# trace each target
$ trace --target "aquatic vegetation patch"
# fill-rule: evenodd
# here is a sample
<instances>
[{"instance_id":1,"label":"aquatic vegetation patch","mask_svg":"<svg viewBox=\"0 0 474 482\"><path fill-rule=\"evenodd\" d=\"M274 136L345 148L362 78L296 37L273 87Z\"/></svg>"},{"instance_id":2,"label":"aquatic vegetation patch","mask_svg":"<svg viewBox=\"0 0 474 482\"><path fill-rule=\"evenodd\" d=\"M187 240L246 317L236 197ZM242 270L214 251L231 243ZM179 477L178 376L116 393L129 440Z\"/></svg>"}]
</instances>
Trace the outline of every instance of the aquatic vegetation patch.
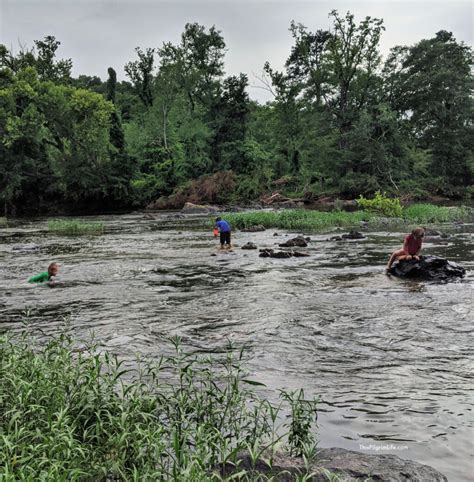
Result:
<instances>
[{"instance_id":1,"label":"aquatic vegetation patch","mask_svg":"<svg viewBox=\"0 0 474 482\"><path fill-rule=\"evenodd\" d=\"M85 222L78 220L73 220L62 219L58 220L52 220L48 221L48 231L56 234L69 235L75 236L76 235L99 235L104 233L104 227L103 223L95 222Z\"/></svg>"},{"instance_id":2,"label":"aquatic vegetation patch","mask_svg":"<svg viewBox=\"0 0 474 482\"><path fill-rule=\"evenodd\" d=\"M274 406L256 394L254 386L260 384L247 378L242 366L243 354L230 348L225 355L199 356L183 351L179 338L171 339L173 354L164 356L152 363L139 363L136 368L126 368L116 356L103 352L91 342L81 343L81 350L68 332L64 332L40 343L27 334L0 336L0 453L2 457L2 474L9 480L227 480L219 475L220 468L236 462L238 455L245 451L255 463L264 453L271 465L274 450L286 441L289 454L305 456L308 460L314 456L316 444L312 431L316 415L316 400L305 400L303 391L281 392L281 403L288 407L288 419L281 415L282 405ZM256 480L255 465L248 470L241 469L239 480ZM280 419L287 420L278 427Z\"/></svg>"},{"instance_id":3,"label":"aquatic vegetation patch","mask_svg":"<svg viewBox=\"0 0 474 482\"><path fill-rule=\"evenodd\" d=\"M361 221L368 221L376 215L364 211L348 212L340 211L326 212L298 209L295 210L265 211L256 211L226 214L225 219L229 221L233 227L240 229L247 228L259 224L267 228L273 227L283 229L299 231L317 231L332 227L339 227L360 224Z\"/></svg>"},{"instance_id":4,"label":"aquatic vegetation patch","mask_svg":"<svg viewBox=\"0 0 474 482\"><path fill-rule=\"evenodd\" d=\"M227 213L224 218L229 221L234 228L244 229L257 225L262 225L266 228L277 228L298 231L320 231L334 227L348 227L357 226L364 222L368 222L370 226L404 225L411 224L440 223L453 221L465 222L474 220L474 208L462 206L458 207L442 207L429 204L415 204L404 208L399 216L382 216L373 211L362 210L353 212L333 211L329 212L299 209L293 210L263 211L265 210L235 213ZM398 214L400 210L396 209L394 213Z\"/></svg>"},{"instance_id":5,"label":"aquatic vegetation patch","mask_svg":"<svg viewBox=\"0 0 474 482\"><path fill-rule=\"evenodd\" d=\"M403 209L403 218L418 224L428 223L459 222L474 221L474 208L466 206L454 206L452 207L438 206L426 203L420 203L408 206Z\"/></svg>"}]
</instances>

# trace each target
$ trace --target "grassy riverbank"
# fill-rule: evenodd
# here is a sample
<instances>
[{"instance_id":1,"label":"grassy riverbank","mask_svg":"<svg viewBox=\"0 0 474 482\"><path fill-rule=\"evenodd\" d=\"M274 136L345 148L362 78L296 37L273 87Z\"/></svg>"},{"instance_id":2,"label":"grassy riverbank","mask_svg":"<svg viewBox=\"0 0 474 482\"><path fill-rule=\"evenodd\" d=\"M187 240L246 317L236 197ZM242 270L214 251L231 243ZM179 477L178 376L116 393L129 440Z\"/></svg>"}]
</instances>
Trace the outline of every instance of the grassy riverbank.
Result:
<instances>
[{"instance_id":1,"label":"grassy riverbank","mask_svg":"<svg viewBox=\"0 0 474 482\"><path fill-rule=\"evenodd\" d=\"M305 401L303 391L282 393L282 401L289 406L290 417L284 427L284 436L277 425L281 409L258 397L252 389L257 383L247 379L242 366L242 354L230 349L223 360L189 354L182 350L178 339L173 339L174 355L162 357L155 363L128 370L111 354L98 352L97 346L91 345L79 350L70 335L64 333L40 344L25 335L16 339L6 336L0 337L0 436L1 472L7 480L220 480L219 468L229 462L235 462L238 453L245 450L257 459L265 447L269 453L286 439L291 455L315 456L315 440L310 429L315 416L315 401ZM263 480L243 471L239 480Z\"/></svg>"},{"instance_id":2,"label":"grassy riverbank","mask_svg":"<svg viewBox=\"0 0 474 482\"><path fill-rule=\"evenodd\" d=\"M276 228L299 231L319 231L334 227L358 227L362 221L376 226L381 223L405 224L409 225L422 224L428 224L460 221L465 222L474 220L474 209L467 207L441 207L428 204L416 204L403 208L401 217L393 218L383 217L374 212L364 211L347 212L343 211L333 211L329 212L305 210L301 209L272 211L256 211L226 214L226 219L236 228L241 229L260 224L267 228Z\"/></svg>"}]
</instances>

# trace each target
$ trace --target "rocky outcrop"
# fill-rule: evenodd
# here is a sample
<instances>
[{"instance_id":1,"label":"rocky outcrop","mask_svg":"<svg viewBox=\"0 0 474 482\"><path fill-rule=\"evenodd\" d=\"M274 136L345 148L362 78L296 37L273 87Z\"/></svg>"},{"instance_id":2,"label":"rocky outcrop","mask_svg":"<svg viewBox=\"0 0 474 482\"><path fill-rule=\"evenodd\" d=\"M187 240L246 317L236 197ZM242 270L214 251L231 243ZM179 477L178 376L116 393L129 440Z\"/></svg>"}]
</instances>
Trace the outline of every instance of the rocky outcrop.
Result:
<instances>
[{"instance_id":1,"label":"rocky outcrop","mask_svg":"<svg viewBox=\"0 0 474 482\"><path fill-rule=\"evenodd\" d=\"M392 266L389 272L394 275L400 277L443 281L451 279L462 278L466 273L466 269L455 263L439 257L433 256L421 256L419 260L406 260L396 261Z\"/></svg>"},{"instance_id":2,"label":"rocky outcrop","mask_svg":"<svg viewBox=\"0 0 474 482\"><path fill-rule=\"evenodd\" d=\"M279 244L280 247L306 247L308 246L308 242L311 238L306 238L302 236L298 236L296 237L291 239L286 241L286 242Z\"/></svg>"},{"instance_id":3,"label":"rocky outcrop","mask_svg":"<svg viewBox=\"0 0 474 482\"><path fill-rule=\"evenodd\" d=\"M336 475L338 479L350 482L365 480L391 482L419 482L423 481L438 482L447 482L447 478L432 467L425 465L393 455L363 453L339 448L330 448L320 450L315 461L311 465L310 470L311 476L307 480L314 482L323 482L334 480ZM273 462L271 467L262 459L258 459L253 465L251 458L247 452L238 455L238 467L229 463L220 469L221 476L229 476L245 469L250 474L257 476L263 474L268 477L273 476L275 481L282 482L288 482L293 481L306 472L303 460L297 457L291 457L277 452L273 457Z\"/></svg>"},{"instance_id":4,"label":"rocky outcrop","mask_svg":"<svg viewBox=\"0 0 474 482\"><path fill-rule=\"evenodd\" d=\"M189 214L203 214L214 213L218 212L218 208L208 205L204 205L194 204L190 202L186 202L183 208L182 209L182 213Z\"/></svg>"},{"instance_id":5,"label":"rocky outcrop","mask_svg":"<svg viewBox=\"0 0 474 482\"><path fill-rule=\"evenodd\" d=\"M263 225L259 224L260 225L255 225L247 227L242 228L241 231L244 232L258 232L265 231L266 229Z\"/></svg>"},{"instance_id":6,"label":"rocky outcrop","mask_svg":"<svg viewBox=\"0 0 474 482\"><path fill-rule=\"evenodd\" d=\"M256 244L252 242L247 242L246 244L241 247L241 249L246 250L253 250L258 248Z\"/></svg>"}]
</instances>

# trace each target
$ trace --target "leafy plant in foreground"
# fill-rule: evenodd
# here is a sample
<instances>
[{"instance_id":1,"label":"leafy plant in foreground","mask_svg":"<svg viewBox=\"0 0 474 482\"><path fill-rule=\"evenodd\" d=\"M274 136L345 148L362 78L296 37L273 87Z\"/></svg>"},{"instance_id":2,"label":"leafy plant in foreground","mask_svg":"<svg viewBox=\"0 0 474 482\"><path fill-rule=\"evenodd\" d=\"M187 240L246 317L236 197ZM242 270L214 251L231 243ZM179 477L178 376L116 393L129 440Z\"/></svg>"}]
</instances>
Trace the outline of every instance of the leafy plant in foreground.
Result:
<instances>
[{"instance_id":1,"label":"leafy plant in foreground","mask_svg":"<svg viewBox=\"0 0 474 482\"><path fill-rule=\"evenodd\" d=\"M296 448L313 442L307 409L302 397L288 398L295 421L290 423L290 433L278 433L281 428L275 425L281 409L260 398L251 387L260 384L246 378L242 365L243 352L229 348L225 356L199 356L183 351L180 338L171 339L174 354L162 356L153 363L140 363L135 367L127 367L116 356L101 351L94 341L81 344L81 349L66 330L59 335L41 341L25 333L20 336L0 336L0 465L4 480L194 480L228 480L222 469L229 464L236 469L228 476L233 479L240 472L240 480L266 480L266 476L239 467L239 453L248 452L256 459L265 459L271 468L273 451L286 436Z\"/></svg>"}]
</instances>

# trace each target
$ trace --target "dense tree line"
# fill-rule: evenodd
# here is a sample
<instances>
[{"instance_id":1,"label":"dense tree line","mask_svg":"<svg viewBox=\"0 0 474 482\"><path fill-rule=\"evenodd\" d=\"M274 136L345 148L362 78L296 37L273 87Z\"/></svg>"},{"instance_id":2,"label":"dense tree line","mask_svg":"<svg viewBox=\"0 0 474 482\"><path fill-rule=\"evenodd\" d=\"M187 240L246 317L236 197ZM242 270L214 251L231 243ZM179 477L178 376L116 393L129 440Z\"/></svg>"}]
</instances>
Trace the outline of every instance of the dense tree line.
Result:
<instances>
[{"instance_id":1,"label":"dense tree line","mask_svg":"<svg viewBox=\"0 0 474 482\"><path fill-rule=\"evenodd\" d=\"M416 198L437 194L453 197L473 197L473 151L472 50L444 30L411 46L395 46L383 63L378 46L384 29L382 20L368 17L358 23L350 12L344 16L332 11L332 29L311 31L301 24L291 23L293 45L281 72L266 62L261 84L273 93L273 101L263 105L249 99L247 75L225 76L224 65L226 45L220 30L187 23L178 44L164 43L160 48L136 48L136 57L124 66L128 81L117 82L116 70L108 68L108 80L82 75L74 79L71 74L72 60L56 58L60 43L53 36L35 42L35 47L15 53L0 44L0 199L6 212L60 209L102 209L141 206L159 198L178 204L193 194L214 202L236 202L254 199L264 192L277 189L309 200L324 196L351 197L380 190Z\"/></svg>"}]
</instances>

